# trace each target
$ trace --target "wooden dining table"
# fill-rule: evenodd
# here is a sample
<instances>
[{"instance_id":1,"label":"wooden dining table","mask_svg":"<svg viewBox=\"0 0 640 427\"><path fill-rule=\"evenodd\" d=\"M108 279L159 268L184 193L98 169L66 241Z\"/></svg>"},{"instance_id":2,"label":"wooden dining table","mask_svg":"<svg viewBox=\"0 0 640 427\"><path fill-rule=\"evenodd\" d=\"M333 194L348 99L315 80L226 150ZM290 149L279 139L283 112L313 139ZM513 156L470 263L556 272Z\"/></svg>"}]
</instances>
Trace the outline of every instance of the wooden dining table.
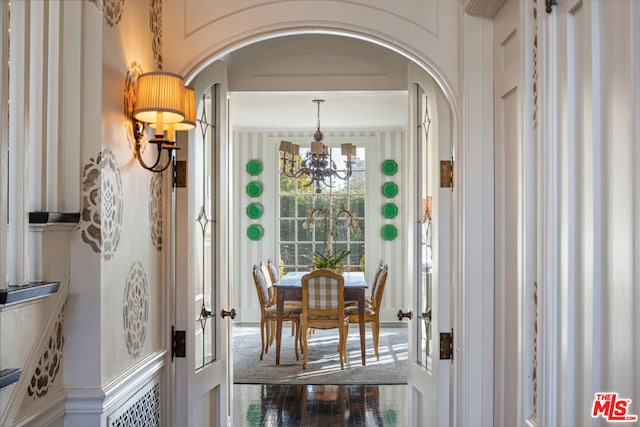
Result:
<instances>
[{"instance_id":1,"label":"wooden dining table","mask_svg":"<svg viewBox=\"0 0 640 427\"><path fill-rule=\"evenodd\" d=\"M276 364L279 364L282 332L282 322L285 300L290 301L302 301L302 286L301 277L309 272L299 271L301 272L290 272L277 281L273 285L276 290L277 303L276 350ZM359 325L362 365L366 365L365 344L365 289L368 287L363 272L343 272L344 282L344 295L345 301L357 301L358 307Z\"/></svg>"}]
</instances>

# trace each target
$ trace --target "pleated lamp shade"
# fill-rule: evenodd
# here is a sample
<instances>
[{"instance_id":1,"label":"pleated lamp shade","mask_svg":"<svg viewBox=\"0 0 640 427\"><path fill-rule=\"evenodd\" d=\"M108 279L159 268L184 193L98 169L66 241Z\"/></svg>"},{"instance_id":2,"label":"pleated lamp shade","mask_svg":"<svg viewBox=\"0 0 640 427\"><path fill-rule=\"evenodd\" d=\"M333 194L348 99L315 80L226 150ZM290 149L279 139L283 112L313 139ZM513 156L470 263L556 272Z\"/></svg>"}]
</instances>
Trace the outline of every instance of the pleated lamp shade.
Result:
<instances>
[{"instance_id":1,"label":"pleated lamp shade","mask_svg":"<svg viewBox=\"0 0 640 427\"><path fill-rule=\"evenodd\" d=\"M175 130L190 130L195 128L196 122L196 112L195 93L194 89L189 87L185 87L185 101L184 120L175 124L174 126Z\"/></svg>"},{"instance_id":2,"label":"pleated lamp shade","mask_svg":"<svg viewBox=\"0 0 640 427\"><path fill-rule=\"evenodd\" d=\"M137 120L146 123L156 123L161 125L180 122L184 119L185 103L185 91L183 78L176 74L165 72L151 72L140 75L137 80L137 89L135 106L133 114Z\"/></svg>"}]
</instances>

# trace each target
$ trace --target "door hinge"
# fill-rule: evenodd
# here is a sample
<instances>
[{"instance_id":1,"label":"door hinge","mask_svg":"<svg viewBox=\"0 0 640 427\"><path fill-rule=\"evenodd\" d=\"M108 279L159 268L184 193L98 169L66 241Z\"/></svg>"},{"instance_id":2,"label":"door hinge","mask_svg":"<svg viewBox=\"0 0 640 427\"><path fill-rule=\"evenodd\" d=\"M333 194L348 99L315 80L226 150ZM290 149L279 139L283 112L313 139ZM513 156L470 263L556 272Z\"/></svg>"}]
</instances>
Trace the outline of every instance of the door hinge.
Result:
<instances>
[{"instance_id":1,"label":"door hinge","mask_svg":"<svg viewBox=\"0 0 640 427\"><path fill-rule=\"evenodd\" d=\"M174 177L174 182L173 184L175 188L186 188L187 184L187 161L179 160L175 162Z\"/></svg>"},{"instance_id":2,"label":"door hinge","mask_svg":"<svg viewBox=\"0 0 640 427\"><path fill-rule=\"evenodd\" d=\"M453 359L453 328L450 332L440 332L440 360Z\"/></svg>"},{"instance_id":3,"label":"door hinge","mask_svg":"<svg viewBox=\"0 0 640 427\"><path fill-rule=\"evenodd\" d=\"M176 357L182 358L186 357L186 331L182 330L176 330L174 326L172 326L171 335L172 333L172 361Z\"/></svg>"},{"instance_id":4,"label":"door hinge","mask_svg":"<svg viewBox=\"0 0 640 427\"><path fill-rule=\"evenodd\" d=\"M452 188L453 190L454 184L454 164L453 160L444 160L440 162L440 188Z\"/></svg>"}]
</instances>

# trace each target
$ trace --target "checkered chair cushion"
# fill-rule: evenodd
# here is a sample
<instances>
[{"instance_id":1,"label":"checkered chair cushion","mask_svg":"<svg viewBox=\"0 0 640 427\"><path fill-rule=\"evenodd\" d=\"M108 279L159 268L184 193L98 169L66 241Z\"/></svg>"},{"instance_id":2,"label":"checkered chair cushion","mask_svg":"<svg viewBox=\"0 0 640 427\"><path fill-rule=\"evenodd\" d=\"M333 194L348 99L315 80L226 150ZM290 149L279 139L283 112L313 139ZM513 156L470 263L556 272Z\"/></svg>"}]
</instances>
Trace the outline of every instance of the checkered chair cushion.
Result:
<instances>
[{"instance_id":1,"label":"checkered chair cushion","mask_svg":"<svg viewBox=\"0 0 640 427\"><path fill-rule=\"evenodd\" d=\"M334 310L338 308L339 295L338 290L338 281L329 277L319 276L308 281L308 307L311 309L332 309Z\"/></svg>"},{"instance_id":2,"label":"checkered chair cushion","mask_svg":"<svg viewBox=\"0 0 640 427\"><path fill-rule=\"evenodd\" d=\"M303 367L305 369L308 357L307 336L308 328L318 328L322 329L339 328L339 338L338 351L340 359L341 368L343 368L347 357L346 350L346 338L349 319L344 310L344 277L330 270L321 269L302 276L302 298L301 335L303 343L303 350L304 356Z\"/></svg>"}]
</instances>

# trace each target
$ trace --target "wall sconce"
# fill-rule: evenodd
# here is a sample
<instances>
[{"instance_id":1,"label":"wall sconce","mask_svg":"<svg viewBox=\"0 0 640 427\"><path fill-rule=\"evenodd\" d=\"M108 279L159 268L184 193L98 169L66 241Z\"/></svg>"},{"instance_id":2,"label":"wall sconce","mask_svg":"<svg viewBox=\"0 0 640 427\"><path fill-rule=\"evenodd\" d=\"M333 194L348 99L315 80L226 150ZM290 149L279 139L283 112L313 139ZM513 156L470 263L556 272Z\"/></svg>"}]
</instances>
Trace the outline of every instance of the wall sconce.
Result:
<instances>
[{"instance_id":1,"label":"wall sconce","mask_svg":"<svg viewBox=\"0 0 640 427\"><path fill-rule=\"evenodd\" d=\"M146 169L152 172L163 172L172 163L173 151L179 149L174 140L174 130L187 130L195 127L195 95L191 88L189 95L185 87L183 78L176 74L164 72L151 72L140 75L137 80L136 99L133 113L134 121L134 136L136 141L135 152L140 164ZM151 164L147 164L142 157L141 148L141 141L144 134L145 125L156 129L154 138L150 138L148 142L156 145L157 153L155 161ZM168 152L166 163L162 165L161 161L163 150ZM191 98L188 107L186 101L187 97ZM191 116L186 116L188 111ZM164 135L167 129L167 136Z\"/></svg>"},{"instance_id":2,"label":"wall sconce","mask_svg":"<svg viewBox=\"0 0 640 427\"><path fill-rule=\"evenodd\" d=\"M195 90L189 87L184 87L185 92L184 95L185 102L184 119L180 122L168 124L165 122L163 131L166 131L166 140L174 144L175 144L175 131L187 131L195 128L196 123ZM151 123L149 127L157 130L157 123ZM176 150L180 148L176 146Z\"/></svg>"}]
</instances>

